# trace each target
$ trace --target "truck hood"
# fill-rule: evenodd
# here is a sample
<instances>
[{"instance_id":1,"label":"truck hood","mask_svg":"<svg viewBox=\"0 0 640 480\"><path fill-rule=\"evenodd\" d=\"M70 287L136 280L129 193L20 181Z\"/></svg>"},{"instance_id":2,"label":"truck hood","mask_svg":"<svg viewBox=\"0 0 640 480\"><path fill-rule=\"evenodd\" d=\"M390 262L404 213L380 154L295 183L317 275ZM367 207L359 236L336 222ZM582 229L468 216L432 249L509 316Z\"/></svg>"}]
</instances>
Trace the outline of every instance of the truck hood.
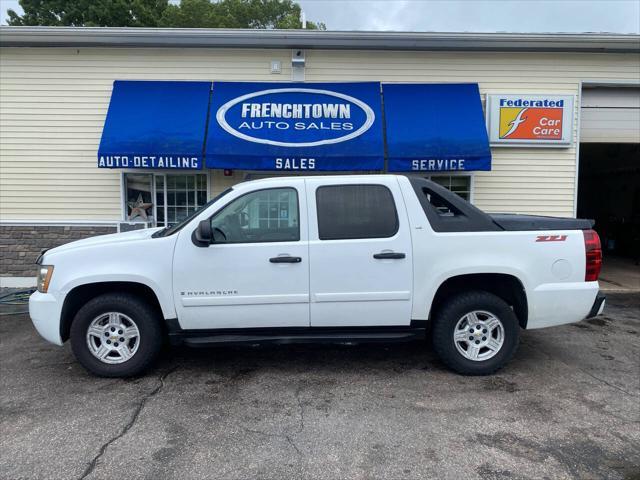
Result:
<instances>
[{"instance_id":1,"label":"truck hood","mask_svg":"<svg viewBox=\"0 0 640 480\"><path fill-rule=\"evenodd\" d=\"M56 254L80 248L93 247L109 244L111 245L121 243L125 243L148 239L156 232L162 229L160 226L159 228L153 228L136 230L128 232L104 235L100 235L80 240L74 241L46 251L45 258L52 254Z\"/></svg>"}]
</instances>

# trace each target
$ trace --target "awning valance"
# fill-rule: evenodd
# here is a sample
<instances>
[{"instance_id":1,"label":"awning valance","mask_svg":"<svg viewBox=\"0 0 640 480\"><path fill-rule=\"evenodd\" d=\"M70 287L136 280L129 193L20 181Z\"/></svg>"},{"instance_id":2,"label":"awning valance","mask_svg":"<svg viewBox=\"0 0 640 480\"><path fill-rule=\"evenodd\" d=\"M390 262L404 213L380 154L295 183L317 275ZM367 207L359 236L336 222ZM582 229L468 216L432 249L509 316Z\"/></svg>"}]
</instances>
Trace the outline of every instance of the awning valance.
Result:
<instances>
[{"instance_id":1,"label":"awning valance","mask_svg":"<svg viewBox=\"0 0 640 480\"><path fill-rule=\"evenodd\" d=\"M98 152L98 166L102 168L152 168L197 169L202 167L203 152L209 101L212 82L147 81L115 81L114 86Z\"/></svg>"},{"instance_id":2,"label":"awning valance","mask_svg":"<svg viewBox=\"0 0 640 480\"><path fill-rule=\"evenodd\" d=\"M388 170L392 172L409 172L491 170L491 153L477 84L383 84L384 105L388 162Z\"/></svg>"},{"instance_id":3,"label":"awning valance","mask_svg":"<svg viewBox=\"0 0 640 480\"><path fill-rule=\"evenodd\" d=\"M380 83L252 83L214 82L206 150L206 166L212 168L259 170L323 170L327 171L380 170L384 168L380 89Z\"/></svg>"}]
</instances>

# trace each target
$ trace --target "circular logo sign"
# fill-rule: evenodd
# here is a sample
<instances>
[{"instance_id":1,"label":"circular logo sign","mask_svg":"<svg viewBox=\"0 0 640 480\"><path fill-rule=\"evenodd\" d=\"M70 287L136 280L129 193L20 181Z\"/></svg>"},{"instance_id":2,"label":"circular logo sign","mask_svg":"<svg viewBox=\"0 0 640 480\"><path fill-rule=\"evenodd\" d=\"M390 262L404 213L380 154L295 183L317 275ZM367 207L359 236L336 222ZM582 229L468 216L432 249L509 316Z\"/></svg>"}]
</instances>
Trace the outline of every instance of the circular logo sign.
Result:
<instances>
[{"instance_id":1,"label":"circular logo sign","mask_svg":"<svg viewBox=\"0 0 640 480\"><path fill-rule=\"evenodd\" d=\"M258 91L237 97L223 104L217 111L216 119L221 128L233 136L250 142L283 147L312 147L339 143L358 137L370 129L374 122L375 115L371 107L361 100L345 94L328 90L308 88L279 88Z\"/></svg>"}]
</instances>

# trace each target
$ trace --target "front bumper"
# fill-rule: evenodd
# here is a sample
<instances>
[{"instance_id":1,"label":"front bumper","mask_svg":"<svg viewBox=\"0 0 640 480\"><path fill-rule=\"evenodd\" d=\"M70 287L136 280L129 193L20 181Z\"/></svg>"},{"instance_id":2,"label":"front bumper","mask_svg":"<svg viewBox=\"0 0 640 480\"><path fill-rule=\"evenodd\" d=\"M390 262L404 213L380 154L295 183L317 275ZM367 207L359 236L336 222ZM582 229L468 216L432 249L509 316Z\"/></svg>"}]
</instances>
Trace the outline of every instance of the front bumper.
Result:
<instances>
[{"instance_id":1,"label":"front bumper","mask_svg":"<svg viewBox=\"0 0 640 480\"><path fill-rule=\"evenodd\" d=\"M41 293L36 291L31 296L29 300L29 314L33 324L40 335L46 340L52 343L59 345L63 344L60 334L60 323L62 304L62 300L52 293Z\"/></svg>"},{"instance_id":2,"label":"front bumper","mask_svg":"<svg viewBox=\"0 0 640 480\"><path fill-rule=\"evenodd\" d=\"M604 309L606 300L606 296L602 292L598 292L597 296L589 313L586 318L591 318L601 314Z\"/></svg>"}]
</instances>

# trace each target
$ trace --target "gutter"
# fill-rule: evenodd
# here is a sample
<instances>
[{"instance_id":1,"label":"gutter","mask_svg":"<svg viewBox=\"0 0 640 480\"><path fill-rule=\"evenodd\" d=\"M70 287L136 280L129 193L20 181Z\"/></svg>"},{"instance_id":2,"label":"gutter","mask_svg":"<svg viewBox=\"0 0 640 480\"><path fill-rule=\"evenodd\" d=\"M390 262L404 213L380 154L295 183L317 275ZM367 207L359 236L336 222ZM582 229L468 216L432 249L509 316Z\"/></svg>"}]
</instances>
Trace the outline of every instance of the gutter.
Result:
<instances>
[{"instance_id":1,"label":"gutter","mask_svg":"<svg viewBox=\"0 0 640 480\"><path fill-rule=\"evenodd\" d=\"M556 34L476 33L314 31L310 30L257 30L146 28L75 27L24 27L0 26L0 47L116 47L139 48L293 48L316 49L446 51L545 52L626 53L640 53L640 35L630 34L587 33L583 34L564 33Z\"/></svg>"}]
</instances>

